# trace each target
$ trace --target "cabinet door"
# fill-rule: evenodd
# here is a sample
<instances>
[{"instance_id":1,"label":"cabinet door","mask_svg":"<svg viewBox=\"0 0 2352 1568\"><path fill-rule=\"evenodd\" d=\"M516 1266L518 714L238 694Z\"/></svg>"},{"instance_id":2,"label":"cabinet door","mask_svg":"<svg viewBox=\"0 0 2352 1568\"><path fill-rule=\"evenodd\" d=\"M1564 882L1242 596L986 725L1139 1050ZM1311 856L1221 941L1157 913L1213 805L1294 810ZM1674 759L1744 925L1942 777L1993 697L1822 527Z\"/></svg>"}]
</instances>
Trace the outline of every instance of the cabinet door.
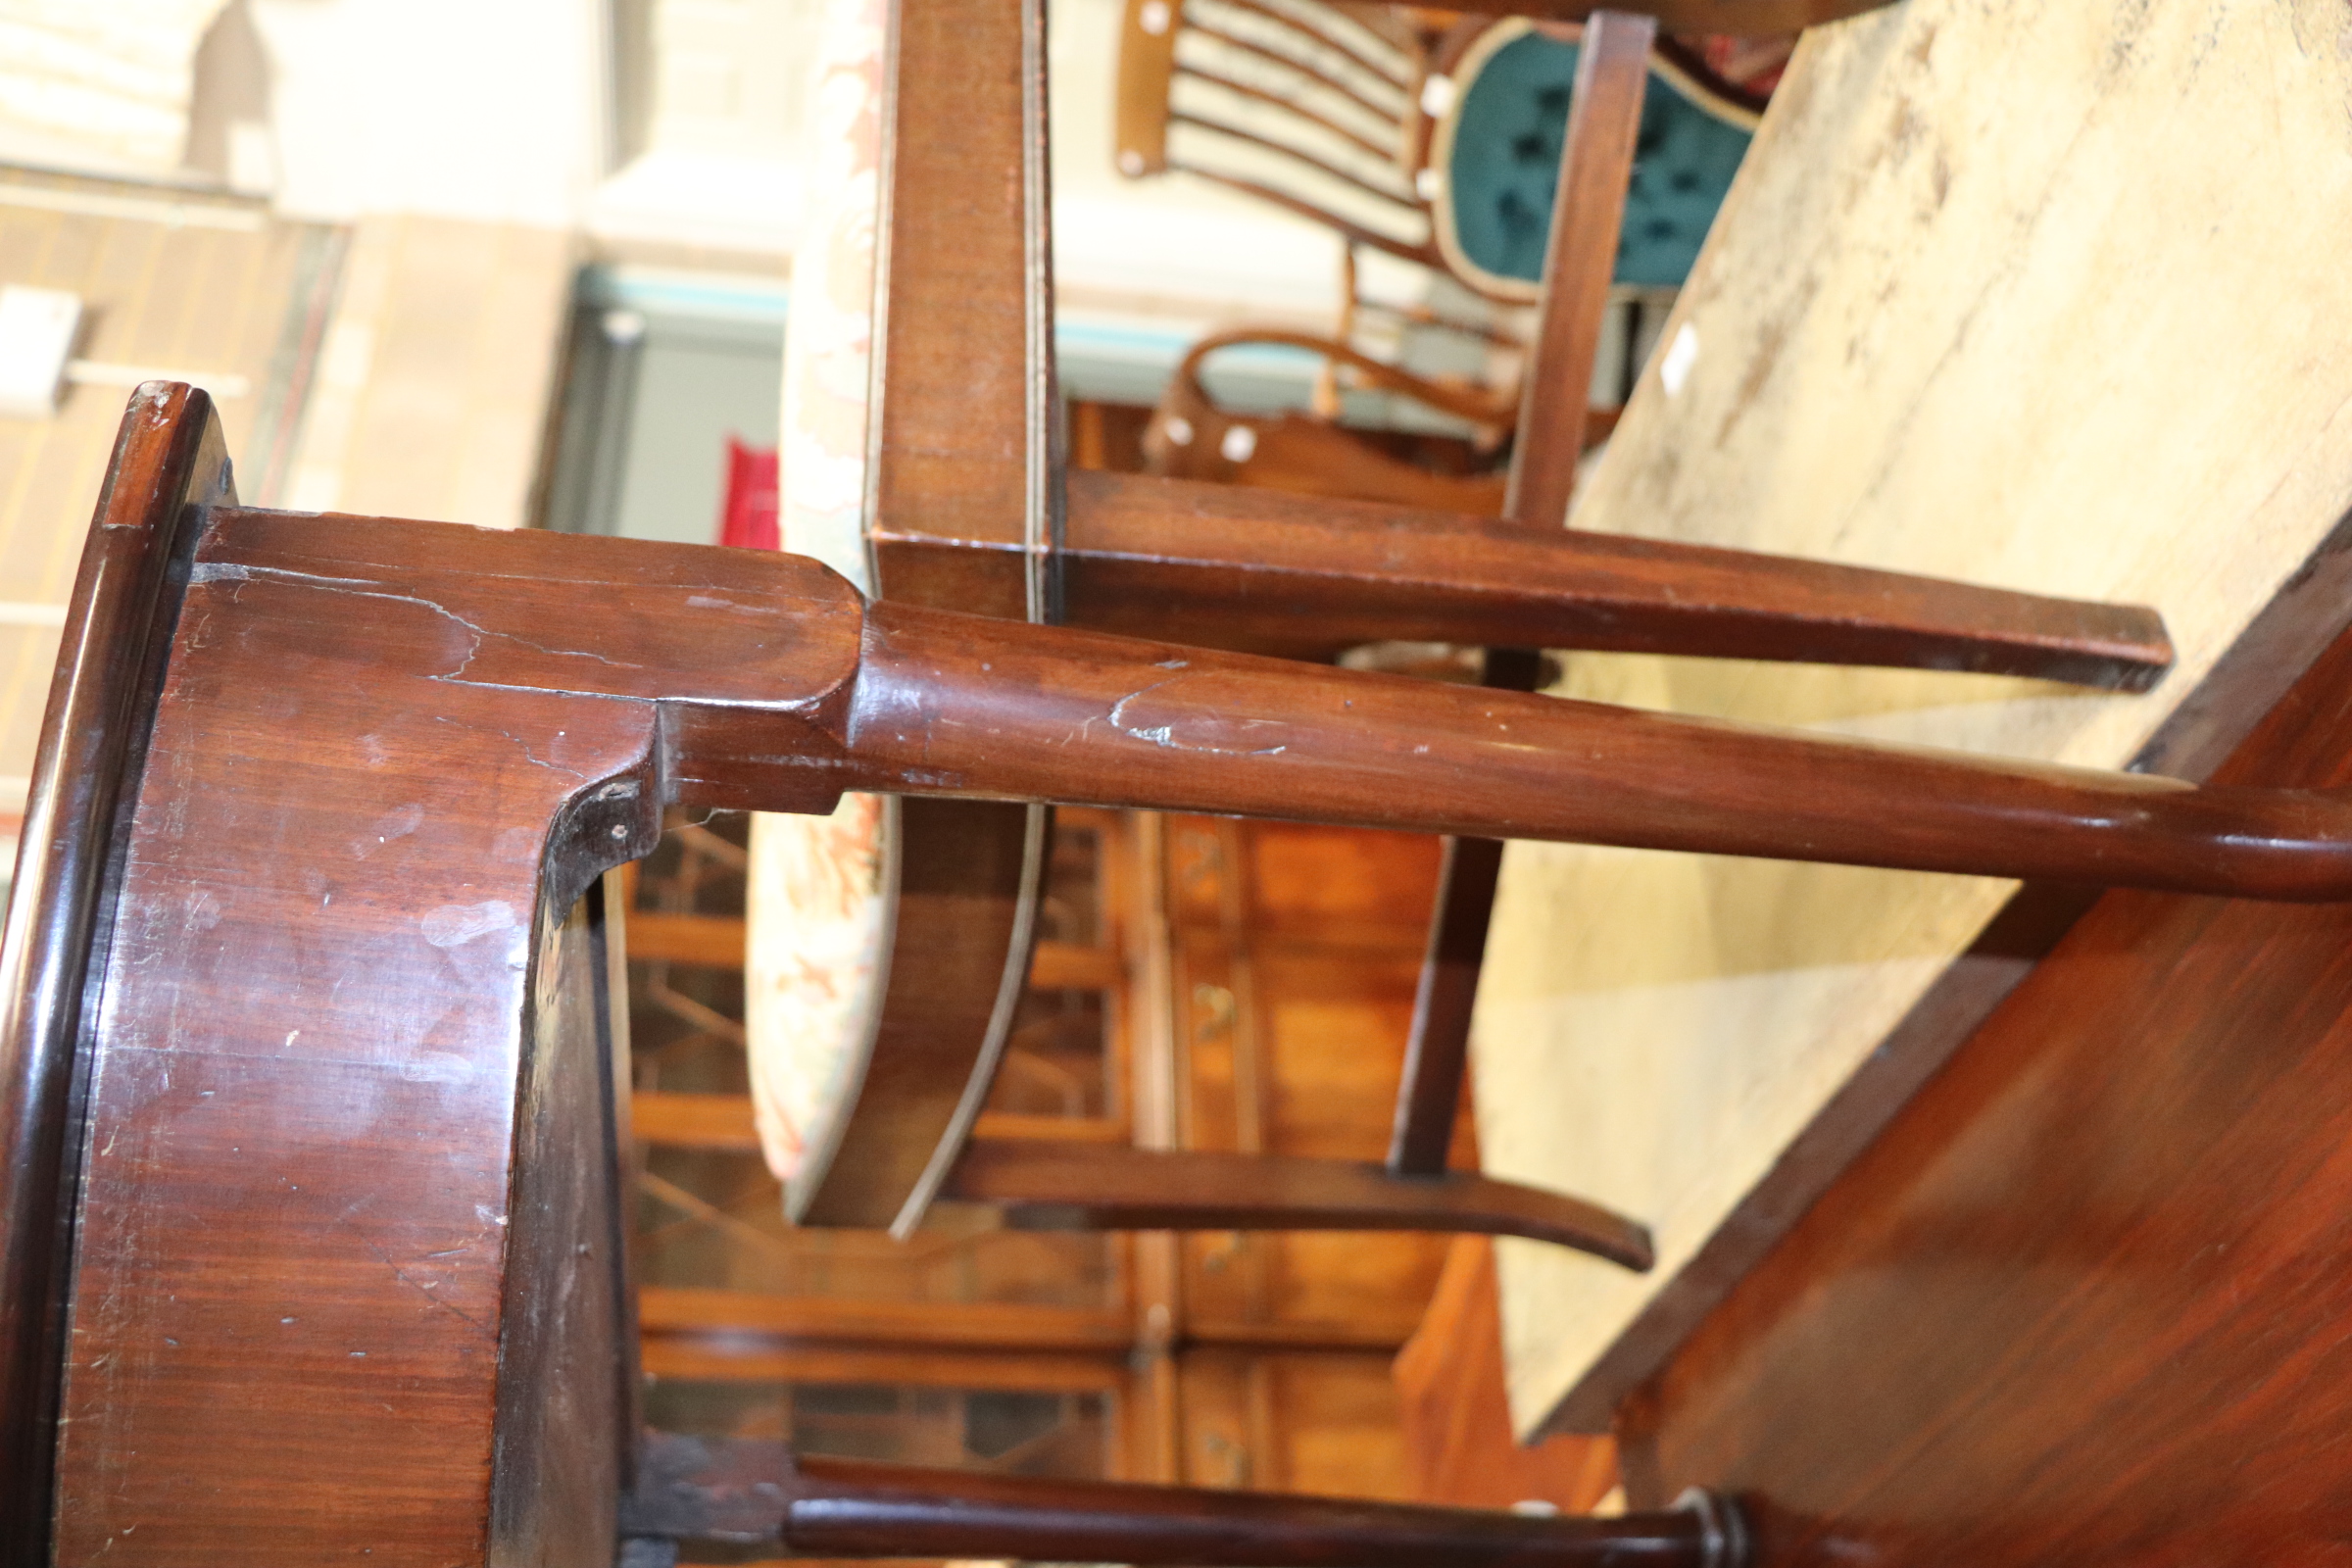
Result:
<instances>
[{"instance_id":1,"label":"cabinet door","mask_svg":"<svg viewBox=\"0 0 2352 1568\"><path fill-rule=\"evenodd\" d=\"M1178 1358L1176 1385L1183 1420L1183 1481L1193 1485L1392 1499L1411 1497L1396 1395L1387 1352L1376 1350L1245 1350L1202 1347L1182 1351Z\"/></svg>"},{"instance_id":2,"label":"cabinet door","mask_svg":"<svg viewBox=\"0 0 2352 1568\"><path fill-rule=\"evenodd\" d=\"M1194 1148L1378 1161L1386 1152L1438 861L1437 841L1423 837L1284 824L1180 818L1171 823L1169 896L1185 1143ZM1412 1234L1203 1233L1185 1240L1186 1329L1196 1343L1238 1346L1394 1348L1417 1326L1445 1258L1444 1238Z\"/></svg>"}]
</instances>

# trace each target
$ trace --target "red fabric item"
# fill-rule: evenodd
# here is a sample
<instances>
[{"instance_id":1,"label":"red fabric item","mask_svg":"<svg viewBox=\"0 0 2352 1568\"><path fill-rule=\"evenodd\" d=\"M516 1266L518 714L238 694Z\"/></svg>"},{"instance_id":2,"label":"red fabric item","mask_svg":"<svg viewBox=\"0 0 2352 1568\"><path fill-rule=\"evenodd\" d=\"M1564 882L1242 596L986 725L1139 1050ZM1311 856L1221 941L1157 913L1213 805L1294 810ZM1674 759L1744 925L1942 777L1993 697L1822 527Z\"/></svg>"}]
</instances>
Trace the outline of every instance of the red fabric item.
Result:
<instances>
[{"instance_id":1,"label":"red fabric item","mask_svg":"<svg viewBox=\"0 0 2352 1568\"><path fill-rule=\"evenodd\" d=\"M1756 38L1709 35L1692 40L1705 64L1729 84L1759 100L1768 99L1784 75L1795 43L1795 33Z\"/></svg>"},{"instance_id":2,"label":"red fabric item","mask_svg":"<svg viewBox=\"0 0 2352 1568\"><path fill-rule=\"evenodd\" d=\"M774 449L750 447L731 435L727 443L727 484L717 543L726 547L780 550L778 452Z\"/></svg>"}]
</instances>

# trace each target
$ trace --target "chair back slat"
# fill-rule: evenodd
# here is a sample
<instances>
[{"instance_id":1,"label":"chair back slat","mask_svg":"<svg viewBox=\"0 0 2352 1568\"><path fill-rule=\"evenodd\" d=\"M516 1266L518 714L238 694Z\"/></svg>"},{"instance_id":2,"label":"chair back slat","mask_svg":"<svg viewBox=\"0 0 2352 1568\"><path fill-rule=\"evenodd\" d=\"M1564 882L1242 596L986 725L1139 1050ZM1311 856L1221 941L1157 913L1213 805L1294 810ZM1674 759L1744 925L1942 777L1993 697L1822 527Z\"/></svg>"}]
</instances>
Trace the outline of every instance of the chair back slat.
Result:
<instances>
[{"instance_id":1,"label":"chair back slat","mask_svg":"<svg viewBox=\"0 0 2352 1568\"><path fill-rule=\"evenodd\" d=\"M1424 267L1439 266L1426 200L1416 187L1413 168L1426 124L1418 100L1427 70L1426 50L1386 36L1318 0L1130 0L1121 43L1117 163L1131 178L1176 170L1256 196L1348 237Z\"/></svg>"},{"instance_id":2,"label":"chair back slat","mask_svg":"<svg viewBox=\"0 0 2352 1568\"><path fill-rule=\"evenodd\" d=\"M1397 192L1378 180L1290 143L1252 130L1225 124L1181 108L1171 111L1170 123L1200 130L1217 139L1239 166L1213 172L1249 175L1283 169L1303 177L1300 182L1309 189L1320 184L1327 199L1356 201L1371 212L1394 217L1401 223L1420 216ZM1212 172L1207 167L1196 168L1187 160L1177 165L1197 172ZM1268 157L1248 156L1251 148Z\"/></svg>"},{"instance_id":3,"label":"chair back slat","mask_svg":"<svg viewBox=\"0 0 2352 1568\"><path fill-rule=\"evenodd\" d=\"M1409 87L1416 71L1411 50L1362 25L1352 18L1311 0L1290 0L1287 5L1266 0L1205 0L1209 6L1250 13L1309 39L1318 45L1339 50L1357 66L1401 87Z\"/></svg>"},{"instance_id":4,"label":"chair back slat","mask_svg":"<svg viewBox=\"0 0 2352 1568\"><path fill-rule=\"evenodd\" d=\"M1401 118L1407 105L1403 84L1382 73L1364 67L1312 32L1261 24L1256 12L1200 13L1199 7L1213 0L1196 0L1196 7L1187 11L1179 42L1189 38L1214 41L1214 46L1298 73L1309 85L1353 101L1367 112L1395 121Z\"/></svg>"},{"instance_id":5,"label":"chair back slat","mask_svg":"<svg viewBox=\"0 0 2352 1568\"><path fill-rule=\"evenodd\" d=\"M1211 84L1214 88L1295 115L1354 146L1376 159L1393 159L1396 150L1307 104L1292 100L1266 88L1244 82L1211 68L1179 62L1176 74Z\"/></svg>"}]
</instances>

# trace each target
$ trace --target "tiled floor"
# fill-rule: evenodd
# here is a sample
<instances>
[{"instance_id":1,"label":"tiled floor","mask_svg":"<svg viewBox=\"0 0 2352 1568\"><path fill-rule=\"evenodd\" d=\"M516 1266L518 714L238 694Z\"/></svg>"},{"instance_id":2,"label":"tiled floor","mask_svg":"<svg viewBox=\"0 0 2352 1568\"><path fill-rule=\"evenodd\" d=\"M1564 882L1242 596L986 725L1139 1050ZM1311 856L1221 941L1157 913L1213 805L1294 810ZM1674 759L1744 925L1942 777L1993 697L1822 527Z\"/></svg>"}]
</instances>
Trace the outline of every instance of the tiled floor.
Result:
<instances>
[{"instance_id":1,"label":"tiled floor","mask_svg":"<svg viewBox=\"0 0 2352 1568\"><path fill-rule=\"evenodd\" d=\"M262 207L164 188L79 180L0 168L0 282L73 290L86 305L78 359L131 371L163 371L213 386L245 501L307 510L335 510L513 527L531 522L544 433L566 323L577 242L562 232L413 217L368 218L349 230L277 221ZM10 858L73 574L128 385L72 384L48 420L0 419L0 860Z\"/></svg>"},{"instance_id":2,"label":"tiled floor","mask_svg":"<svg viewBox=\"0 0 2352 1568\"><path fill-rule=\"evenodd\" d=\"M283 505L300 510L332 510L513 528L530 523L547 414L567 318L576 251L573 236L551 230L413 216L366 218L356 226Z\"/></svg>"},{"instance_id":3,"label":"tiled floor","mask_svg":"<svg viewBox=\"0 0 2352 1568\"><path fill-rule=\"evenodd\" d=\"M0 169L0 282L72 290L85 302L77 359L112 368L178 372L214 384L240 475L265 471L278 425L299 409L303 315L318 285L330 283L335 230L274 221L259 207L208 196ZM49 419L0 419L0 839L13 838L57 647L56 613L69 593L83 534L128 388L121 385L72 384Z\"/></svg>"}]
</instances>

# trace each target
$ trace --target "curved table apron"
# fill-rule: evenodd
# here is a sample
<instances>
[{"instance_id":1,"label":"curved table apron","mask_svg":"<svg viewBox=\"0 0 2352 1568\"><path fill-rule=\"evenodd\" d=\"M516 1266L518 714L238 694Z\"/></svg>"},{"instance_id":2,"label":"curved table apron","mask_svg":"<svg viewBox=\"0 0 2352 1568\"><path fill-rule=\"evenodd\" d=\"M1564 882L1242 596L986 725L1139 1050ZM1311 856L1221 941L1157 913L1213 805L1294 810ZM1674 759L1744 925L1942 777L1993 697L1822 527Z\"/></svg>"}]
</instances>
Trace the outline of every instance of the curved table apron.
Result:
<instances>
[{"instance_id":1,"label":"curved table apron","mask_svg":"<svg viewBox=\"0 0 2352 1568\"><path fill-rule=\"evenodd\" d=\"M952 12L834 0L820 56L810 222L794 279L794 329L787 342L779 508L783 548L828 562L871 596L1051 623L1058 618L1058 463L1042 138L1014 189L988 174L1001 138L914 113L925 97L898 92L896 74L923 80L924 60L952 56L975 75L1017 77L1020 89L990 95L991 114L1042 124L1042 10L1026 8L1023 31L959 29ZM851 797L830 821L766 817L756 823L746 1017L762 1147L795 1223L912 1230L969 1137L1003 1054L1030 964L1052 816L1043 805L940 799ZM877 517L909 510L1004 548L944 574L875 538ZM972 313L1022 318L1025 332L975 334L963 328ZM898 177L884 182L885 142L895 142Z\"/></svg>"}]
</instances>

